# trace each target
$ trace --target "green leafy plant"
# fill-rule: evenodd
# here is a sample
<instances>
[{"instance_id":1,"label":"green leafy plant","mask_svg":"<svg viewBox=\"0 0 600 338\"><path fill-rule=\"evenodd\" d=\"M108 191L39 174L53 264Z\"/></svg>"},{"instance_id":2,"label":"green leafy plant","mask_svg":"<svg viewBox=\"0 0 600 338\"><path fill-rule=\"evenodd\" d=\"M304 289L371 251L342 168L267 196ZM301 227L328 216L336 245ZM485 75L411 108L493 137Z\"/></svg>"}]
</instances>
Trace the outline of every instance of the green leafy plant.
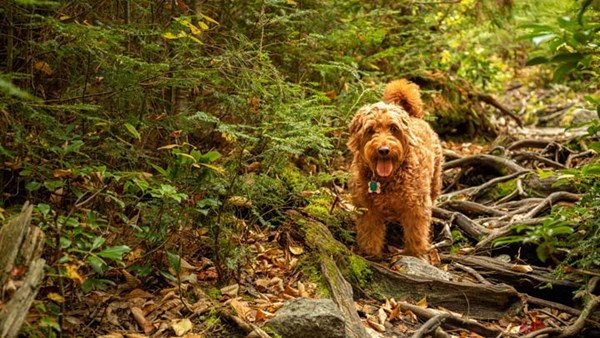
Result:
<instances>
[{"instance_id":1,"label":"green leafy plant","mask_svg":"<svg viewBox=\"0 0 600 338\"><path fill-rule=\"evenodd\" d=\"M530 23L521 26L529 32L521 36L522 40L530 40L535 47L540 47L539 52L534 52L528 61L526 65L547 64L552 64L554 69L553 80L560 83L577 68L577 77L584 78L595 77L599 75L597 71L600 65L600 38L598 34L600 27L598 20L600 14L590 1L583 1L580 7L576 7L573 3L570 11L559 16L552 22Z\"/></svg>"},{"instance_id":2,"label":"green leafy plant","mask_svg":"<svg viewBox=\"0 0 600 338\"><path fill-rule=\"evenodd\" d=\"M540 225L517 225L513 228L518 235L507 236L494 240L494 246L500 246L514 243L531 244L536 246L536 252L537 256L542 262L546 262L549 257L562 245L565 236L573 233L574 231L572 222L560 216L558 219L548 218Z\"/></svg>"}]
</instances>

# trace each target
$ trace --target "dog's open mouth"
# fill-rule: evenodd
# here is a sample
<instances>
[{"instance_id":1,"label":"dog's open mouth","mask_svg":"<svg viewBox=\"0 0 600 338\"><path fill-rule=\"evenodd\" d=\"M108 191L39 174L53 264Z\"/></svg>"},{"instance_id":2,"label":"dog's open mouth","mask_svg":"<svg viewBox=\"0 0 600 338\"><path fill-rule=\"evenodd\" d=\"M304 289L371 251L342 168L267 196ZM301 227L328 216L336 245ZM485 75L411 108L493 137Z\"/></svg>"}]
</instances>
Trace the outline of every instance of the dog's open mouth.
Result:
<instances>
[{"instance_id":1,"label":"dog's open mouth","mask_svg":"<svg viewBox=\"0 0 600 338\"><path fill-rule=\"evenodd\" d=\"M387 177L391 175L393 170L393 164L391 159L378 159L377 161L376 168L376 172L378 176L383 177Z\"/></svg>"}]
</instances>

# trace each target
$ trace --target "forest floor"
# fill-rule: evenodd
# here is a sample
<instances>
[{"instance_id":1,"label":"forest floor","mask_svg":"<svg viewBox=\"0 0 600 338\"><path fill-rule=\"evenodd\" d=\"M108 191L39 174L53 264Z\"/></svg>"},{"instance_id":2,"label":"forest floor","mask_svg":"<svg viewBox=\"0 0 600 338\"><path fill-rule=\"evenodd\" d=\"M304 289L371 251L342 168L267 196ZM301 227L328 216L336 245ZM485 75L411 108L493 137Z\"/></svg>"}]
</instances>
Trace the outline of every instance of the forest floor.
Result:
<instances>
[{"instance_id":1,"label":"forest floor","mask_svg":"<svg viewBox=\"0 0 600 338\"><path fill-rule=\"evenodd\" d=\"M506 299L518 295L518 301L509 309L494 309L492 318L482 318L476 313L458 313L432 295L418 299L407 297L401 299L379 294L375 296L365 289L354 300L357 313L372 337L419 337L438 329L437 334L456 337L505 336L536 336L539 332L563 333L567 330L599 330L600 324L573 296L576 291L593 296L577 278L558 279L552 272L552 256L545 264L536 256L536 246L525 246L517 250L514 246L492 247L494 239L512 234L515 224L535 225L544 223L550 207L556 204L571 205L580 198L574 187L557 184L560 178L551 174L553 170L576 167L588 162L596 155L576 139L586 131L579 129L565 131L559 125L588 117L570 114L582 101L582 96L561 85L542 89L513 83L500 101L526 121L529 127L519 128L509 119L501 116L494 119L501 129L498 139L490 143L445 141L444 190L434 214L435 249L431 257L432 264L451 275L450 283L457 287L479 285L486 287L505 286ZM264 334L260 328L289 300L300 297L317 298L326 294L314 277L321 273L304 268L313 248L298 235L292 221L289 226L271 230L247 228L241 232L235 243L254 256L248 265L239 267L235 281L225 286L217 286L217 273L214 262L200 254L205 250L201 243L208 240L202 229L183 229L174 240L179 243L181 259L178 280L168 284L149 281L142 282L124 269L110 271L107 277L122 281L116 288L82 294L77 289L77 302L66 304L56 289L42 289L41 298L48 297L64 308L60 325L64 335L116 337L166 337L174 335L188 337L229 337ZM332 186L317 192L306 191L306 195L326 193L337 198L331 209L352 210L348 192ZM394 265L396 248L389 246L390 255L380 265L397 274L407 274ZM43 313L34 307L30 312L27 322L38 322ZM331 228L334 237L354 251L351 242L341 238ZM128 259L134 261L142 252L135 249ZM352 220L341 226L351 232ZM467 301L477 304L476 297Z\"/></svg>"}]
</instances>

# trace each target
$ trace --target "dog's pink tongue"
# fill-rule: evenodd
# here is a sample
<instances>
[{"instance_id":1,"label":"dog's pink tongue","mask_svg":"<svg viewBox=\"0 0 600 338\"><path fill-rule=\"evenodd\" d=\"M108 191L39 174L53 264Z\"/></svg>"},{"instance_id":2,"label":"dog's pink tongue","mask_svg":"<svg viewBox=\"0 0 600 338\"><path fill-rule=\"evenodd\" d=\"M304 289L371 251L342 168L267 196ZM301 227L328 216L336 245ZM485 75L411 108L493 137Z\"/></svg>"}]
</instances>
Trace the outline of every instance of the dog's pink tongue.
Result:
<instances>
[{"instance_id":1,"label":"dog's pink tongue","mask_svg":"<svg viewBox=\"0 0 600 338\"><path fill-rule=\"evenodd\" d=\"M391 160L380 159L377 163L376 169L377 173L377 175L381 177L385 177L390 176L393 170L393 165Z\"/></svg>"}]
</instances>

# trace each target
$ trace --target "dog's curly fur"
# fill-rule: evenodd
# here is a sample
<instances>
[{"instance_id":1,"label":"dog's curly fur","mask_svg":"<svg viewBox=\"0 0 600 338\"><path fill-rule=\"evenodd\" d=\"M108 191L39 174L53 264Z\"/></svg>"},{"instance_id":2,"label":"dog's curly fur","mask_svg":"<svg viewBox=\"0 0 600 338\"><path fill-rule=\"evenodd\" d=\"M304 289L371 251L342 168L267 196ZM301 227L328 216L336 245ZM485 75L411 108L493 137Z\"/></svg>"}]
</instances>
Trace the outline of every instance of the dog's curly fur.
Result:
<instances>
[{"instance_id":1,"label":"dog's curly fur","mask_svg":"<svg viewBox=\"0 0 600 338\"><path fill-rule=\"evenodd\" d=\"M383 101L359 108L350 125L350 137L347 145L353 154L352 177L349 183L355 207L363 209L357 220L357 240L360 250L367 255L381 255L385 240L385 222L398 222L403 226L405 253L410 255L419 256L426 254L430 249L430 235L432 207L441 190L441 168L443 159L441 145L437 135L423 118L424 114L419 88L416 84L403 79L391 82L386 86L383 97Z\"/></svg>"}]
</instances>

